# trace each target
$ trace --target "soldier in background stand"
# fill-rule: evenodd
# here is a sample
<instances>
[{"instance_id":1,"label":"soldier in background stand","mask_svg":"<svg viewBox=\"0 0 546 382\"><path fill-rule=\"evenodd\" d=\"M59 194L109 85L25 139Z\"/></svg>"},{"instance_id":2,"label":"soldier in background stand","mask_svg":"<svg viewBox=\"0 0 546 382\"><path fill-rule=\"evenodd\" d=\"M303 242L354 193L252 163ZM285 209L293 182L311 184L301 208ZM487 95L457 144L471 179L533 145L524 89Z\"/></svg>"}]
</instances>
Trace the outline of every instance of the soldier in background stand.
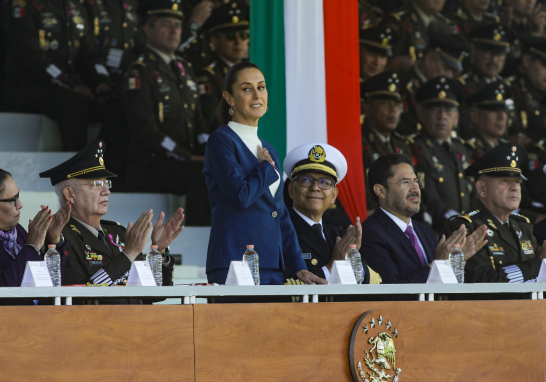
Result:
<instances>
[{"instance_id":1,"label":"soldier in background stand","mask_svg":"<svg viewBox=\"0 0 546 382\"><path fill-rule=\"evenodd\" d=\"M542 103L546 98L546 38L527 36L521 36L520 39L522 43L523 51L518 70L516 74L509 78L512 88L514 96L514 105L518 123L510 129L510 140L525 145L546 138L546 132L544 122L543 107Z\"/></svg>"},{"instance_id":2,"label":"soldier in background stand","mask_svg":"<svg viewBox=\"0 0 546 382\"><path fill-rule=\"evenodd\" d=\"M107 69L90 42L94 27L85 20L85 9L79 1L71 0L66 2L47 0L11 0L9 11L5 16L4 30L6 41L6 100L10 106L21 112L45 114L56 121L60 127L63 151L77 151L87 144L87 121L105 123L119 119L119 105L111 96L112 83Z\"/></svg>"},{"instance_id":3,"label":"soldier in background stand","mask_svg":"<svg viewBox=\"0 0 546 382\"><path fill-rule=\"evenodd\" d=\"M136 60L144 47L144 39L138 15L138 0L85 0L84 4L86 8L88 24L92 27L92 36L99 54L109 71L113 80L119 85L123 74L130 64Z\"/></svg>"},{"instance_id":4,"label":"soldier in background stand","mask_svg":"<svg viewBox=\"0 0 546 382\"><path fill-rule=\"evenodd\" d=\"M211 44L215 47L211 57L212 62L197 72L197 80L202 108L205 128L209 135L219 127L217 116L217 109L222 97L225 75L232 65L241 61L248 56L249 40L249 9L245 2L235 1L219 7L211 15L203 27L209 33Z\"/></svg>"},{"instance_id":5,"label":"soldier in background stand","mask_svg":"<svg viewBox=\"0 0 546 382\"><path fill-rule=\"evenodd\" d=\"M392 56L392 44L396 43L398 39L390 27L380 26L368 28L360 31L359 37L360 47L360 81L361 83L374 76L384 71L387 63L388 58Z\"/></svg>"},{"instance_id":6,"label":"soldier in background stand","mask_svg":"<svg viewBox=\"0 0 546 382\"><path fill-rule=\"evenodd\" d=\"M413 65L409 74L411 94L409 95L404 112L402 115L402 121L397 131L401 134L408 135L419 133L421 129L421 125L418 121L417 106L414 95L425 82L434 77L443 76L450 78L455 77L462 69L462 61L471 47L456 36L445 35L440 33L430 34L430 39L422 57Z\"/></svg>"},{"instance_id":7,"label":"soldier in background stand","mask_svg":"<svg viewBox=\"0 0 546 382\"><path fill-rule=\"evenodd\" d=\"M395 57L389 61L388 69L401 74L408 73L410 69L418 59L422 58L429 39L429 27L432 27L435 32L440 32L447 35L457 34L456 26L450 22L448 18L439 13L442 10L445 0L409 0L401 9L388 15L382 23L392 28L399 35L399 42L393 46L393 53Z\"/></svg>"},{"instance_id":8,"label":"soldier in background stand","mask_svg":"<svg viewBox=\"0 0 546 382\"><path fill-rule=\"evenodd\" d=\"M422 193L423 201L432 217L433 227L437 232L441 231L446 221L452 216L457 215L464 211L468 211L471 205L473 191L471 182L463 174L464 169L470 165L470 154L463 141L452 136L452 132L459 119L458 107L464 100L464 91L457 81L444 77L438 77L430 80L422 86L416 94L416 99L419 104L419 114L423 129L422 135L416 136L413 148L415 168L418 178L425 180Z\"/></svg>"},{"instance_id":9,"label":"soldier in background stand","mask_svg":"<svg viewBox=\"0 0 546 382\"><path fill-rule=\"evenodd\" d=\"M396 153L411 157L411 150L407 143L406 139L395 132L399 122L402 109L402 99L407 92L407 81L392 72L384 72L365 81L361 86L361 94L364 100L362 107L363 108L364 122L362 126L362 141L363 159L366 183L368 170L373 162L382 155ZM377 206L367 188L367 205L368 215L371 215Z\"/></svg>"},{"instance_id":10,"label":"soldier in background stand","mask_svg":"<svg viewBox=\"0 0 546 382\"><path fill-rule=\"evenodd\" d=\"M492 24L500 22L500 18L495 14L487 12L490 4L491 0L467 0L462 2L454 12L448 15L449 19L458 26L461 36L470 42L469 35L472 30L482 25Z\"/></svg>"},{"instance_id":11,"label":"soldier in background stand","mask_svg":"<svg viewBox=\"0 0 546 382\"><path fill-rule=\"evenodd\" d=\"M202 172L204 156L198 154L198 140L206 141L207 136L201 128L202 119L197 86L193 72L189 63L173 54L179 44L183 15L178 9L178 3L167 0L149 0L142 7L147 45L140 59L131 65L125 76L122 100L131 136L128 149L127 182L132 189L139 192L162 192L187 195L186 209L188 224L199 225L210 225L210 206L208 202L208 192Z\"/></svg>"}]
</instances>

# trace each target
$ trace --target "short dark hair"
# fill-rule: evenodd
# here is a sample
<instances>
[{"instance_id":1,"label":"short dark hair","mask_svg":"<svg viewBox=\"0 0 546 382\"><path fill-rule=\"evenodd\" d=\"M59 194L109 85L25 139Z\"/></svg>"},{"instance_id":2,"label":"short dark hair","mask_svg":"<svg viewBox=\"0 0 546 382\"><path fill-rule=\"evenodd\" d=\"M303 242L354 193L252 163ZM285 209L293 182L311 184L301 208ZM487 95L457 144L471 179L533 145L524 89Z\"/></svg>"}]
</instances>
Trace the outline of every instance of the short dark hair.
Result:
<instances>
[{"instance_id":1,"label":"short dark hair","mask_svg":"<svg viewBox=\"0 0 546 382\"><path fill-rule=\"evenodd\" d=\"M247 61L242 61L235 64L230 68L226 74L224 84L224 90L233 95L233 87L238 78L238 74L242 71L248 69L256 69L263 73L258 66ZM232 117L229 113L230 106L227 102L222 96L220 103L218 107L218 119L221 125L227 124L231 121Z\"/></svg>"},{"instance_id":2,"label":"short dark hair","mask_svg":"<svg viewBox=\"0 0 546 382\"><path fill-rule=\"evenodd\" d=\"M6 180L10 177L12 177L11 173L8 172L2 169L0 169L0 194L4 193L5 185Z\"/></svg>"},{"instance_id":3,"label":"short dark hair","mask_svg":"<svg viewBox=\"0 0 546 382\"><path fill-rule=\"evenodd\" d=\"M368 187L373 200L379 203L379 199L374 190L374 185L379 184L388 189L388 180L392 178L394 174L392 167L401 164L407 164L412 166L412 162L411 159L404 155L400 154L390 154L381 156L373 162L368 172Z\"/></svg>"}]
</instances>

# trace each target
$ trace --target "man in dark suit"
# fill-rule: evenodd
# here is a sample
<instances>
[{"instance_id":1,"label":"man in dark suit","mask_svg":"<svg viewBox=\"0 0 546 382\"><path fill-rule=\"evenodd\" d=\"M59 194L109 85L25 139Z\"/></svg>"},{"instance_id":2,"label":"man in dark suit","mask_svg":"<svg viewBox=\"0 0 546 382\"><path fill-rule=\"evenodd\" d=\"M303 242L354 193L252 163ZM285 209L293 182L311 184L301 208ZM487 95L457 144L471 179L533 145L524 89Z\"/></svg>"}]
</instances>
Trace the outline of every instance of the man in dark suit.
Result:
<instances>
[{"instance_id":1,"label":"man in dark suit","mask_svg":"<svg viewBox=\"0 0 546 382\"><path fill-rule=\"evenodd\" d=\"M152 210L145 211L133 226L131 222L126 228L115 222L101 219L107 213L111 184L111 180L106 178L117 177L105 168L103 153L105 146L102 141L95 141L65 162L47 171L41 173L40 177L49 178L62 204L69 202L72 206L70 219L62 232L68 244L65 276L63 280L64 285L88 283L111 286L126 284L132 264L136 260L144 260L141 255L152 226ZM169 256L168 246L181 231L180 225L184 216L182 209L179 209L167 223L163 224L164 213L160 214L159 218L152 231L152 244L158 245L158 250L163 256L163 286L172 285L172 278L174 267L174 259ZM110 304L142 303L140 299L100 301Z\"/></svg>"},{"instance_id":2,"label":"man in dark suit","mask_svg":"<svg viewBox=\"0 0 546 382\"><path fill-rule=\"evenodd\" d=\"M284 171L292 180L288 186L288 193L293 202L293 206L290 210L290 217L295 229L304 260L309 271L329 281L329 279L334 260L344 260L350 244L356 244L357 249L360 249L362 233L360 222L358 216L355 225L351 225L345 230L336 226L323 223L322 218L323 214L336 199L338 192L336 185L343 179L347 170L347 163L343 155L336 148L324 143L318 144L324 151L327 161L322 162L321 166L315 166L311 169L298 164L307 159L309 151L317 144L306 144L293 149L287 156L284 163ZM380 283L380 278L363 262L363 283Z\"/></svg>"},{"instance_id":3,"label":"man in dark suit","mask_svg":"<svg viewBox=\"0 0 546 382\"><path fill-rule=\"evenodd\" d=\"M421 180L416 177L409 158L399 154L390 154L379 158L373 163L368 174L368 185L379 206L372 215L363 222L361 254L371 268L377 271L385 284L406 283L426 283L432 261L446 259L453 244L461 244L466 257L470 257L479 249L476 243L483 245L483 237L486 231L483 227L473 233L471 238L464 241L465 229L464 224L448 238L443 237L438 241L433 231L425 225L413 220L412 216L419 212L421 192L419 184Z\"/></svg>"}]
</instances>

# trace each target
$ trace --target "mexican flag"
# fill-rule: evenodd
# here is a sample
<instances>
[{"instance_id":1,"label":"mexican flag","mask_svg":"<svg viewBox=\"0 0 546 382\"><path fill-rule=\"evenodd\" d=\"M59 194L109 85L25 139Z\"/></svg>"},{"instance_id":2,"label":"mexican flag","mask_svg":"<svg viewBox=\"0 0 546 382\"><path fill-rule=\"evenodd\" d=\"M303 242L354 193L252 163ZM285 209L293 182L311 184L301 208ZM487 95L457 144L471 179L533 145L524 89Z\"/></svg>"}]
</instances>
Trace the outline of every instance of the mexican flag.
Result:
<instances>
[{"instance_id":1,"label":"mexican flag","mask_svg":"<svg viewBox=\"0 0 546 382\"><path fill-rule=\"evenodd\" d=\"M251 27L250 60L261 68L265 76L269 99L268 103L269 111L259 122L259 135L274 146L282 163L287 152L301 144L313 142L325 142L339 149L348 161L348 174L340 184L339 197L351 220L360 215L362 220L366 218L366 208L360 122L359 54L358 21L358 2L342 0L251 0Z\"/></svg>"}]
</instances>

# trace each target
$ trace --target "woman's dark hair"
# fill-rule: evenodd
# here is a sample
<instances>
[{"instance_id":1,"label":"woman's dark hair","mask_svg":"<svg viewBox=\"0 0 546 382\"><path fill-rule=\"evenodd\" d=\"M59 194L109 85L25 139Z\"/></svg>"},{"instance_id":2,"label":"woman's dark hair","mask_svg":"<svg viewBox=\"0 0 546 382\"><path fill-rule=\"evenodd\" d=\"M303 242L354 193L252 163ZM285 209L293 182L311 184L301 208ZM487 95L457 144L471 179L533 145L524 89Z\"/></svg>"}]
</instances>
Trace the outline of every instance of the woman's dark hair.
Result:
<instances>
[{"instance_id":1,"label":"woman's dark hair","mask_svg":"<svg viewBox=\"0 0 546 382\"><path fill-rule=\"evenodd\" d=\"M12 177L11 173L8 172L4 170L0 169L0 193L1 195L4 191L5 187L5 181L10 177Z\"/></svg>"},{"instance_id":2,"label":"woman's dark hair","mask_svg":"<svg viewBox=\"0 0 546 382\"><path fill-rule=\"evenodd\" d=\"M247 61L243 61L233 65L229 70L226 75L224 83L224 90L233 95L233 87L237 80L238 74L242 71L246 69L256 69L263 73L259 67ZM220 125L228 124L229 121L231 121L232 117L229 113L230 106L227 102L222 96L220 103L218 106L218 118Z\"/></svg>"},{"instance_id":3,"label":"woman's dark hair","mask_svg":"<svg viewBox=\"0 0 546 382\"><path fill-rule=\"evenodd\" d=\"M372 163L368 173L368 187L373 200L379 203L379 199L374 190L374 185L379 184L388 189L388 180L392 178L395 175L391 167L401 164L408 164L412 167L412 163L411 159L404 155L400 154L389 154L381 156Z\"/></svg>"}]
</instances>

